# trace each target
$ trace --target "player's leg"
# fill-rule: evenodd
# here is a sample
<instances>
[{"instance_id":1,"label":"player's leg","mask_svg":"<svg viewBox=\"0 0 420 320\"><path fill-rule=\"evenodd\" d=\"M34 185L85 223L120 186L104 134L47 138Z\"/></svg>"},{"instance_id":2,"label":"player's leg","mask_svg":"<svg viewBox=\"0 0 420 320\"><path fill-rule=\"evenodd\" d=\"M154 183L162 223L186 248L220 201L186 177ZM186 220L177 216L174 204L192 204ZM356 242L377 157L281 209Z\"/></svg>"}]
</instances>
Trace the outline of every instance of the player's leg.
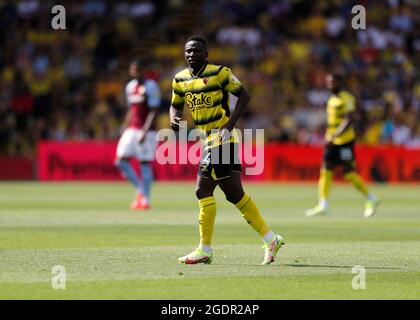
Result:
<instances>
[{"instance_id":1,"label":"player's leg","mask_svg":"<svg viewBox=\"0 0 420 320\"><path fill-rule=\"evenodd\" d=\"M218 180L218 184L225 195L227 200L236 206L241 212L243 217L252 228L256 231L263 237L270 232L270 230L259 211L253 199L248 195L244 192L239 172L232 172L230 176Z\"/></svg>"},{"instance_id":2,"label":"player's leg","mask_svg":"<svg viewBox=\"0 0 420 320\"><path fill-rule=\"evenodd\" d=\"M149 207L150 205L151 186L154 180L153 169L150 161L143 161L140 163L140 167L143 181L144 191L143 195L144 195L143 202L145 207Z\"/></svg>"},{"instance_id":3,"label":"player's leg","mask_svg":"<svg viewBox=\"0 0 420 320\"><path fill-rule=\"evenodd\" d=\"M124 157L120 158L117 158L115 162L116 165L121 172L124 177L131 182L138 191L141 192L143 191L140 181L130 162L130 158Z\"/></svg>"},{"instance_id":4,"label":"player's leg","mask_svg":"<svg viewBox=\"0 0 420 320\"><path fill-rule=\"evenodd\" d=\"M366 184L363 179L358 173L356 168L356 164L354 152L354 144L350 144L350 145L346 147L345 151L346 153L344 161L345 179L353 184L356 189L362 193L366 200L365 205L364 215L367 219L372 216L376 213L376 209L380 201L371 193L369 191Z\"/></svg>"},{"instance_id":5,"label":"player's leg","mask_svg":"<svg viewBox=\"0 0 420 320\"><path fill-rule=\"evenodd\" d=\"M131 164L130 159L131 158L122 157L116 159L115 163L118 168L123 176L132 183L135 188L137 192L136 198L132 201L131 206L130 204L131 209L137 209L139 205L140 204L141 204L143 200L144 188L142 181L140 180Z\"/></svg>"},{"instance_id":6,"label":"player's leg","mask_svg":"<svg viewBox=\"0 0 420 320\"><path fill-rule=\"evenodd\" d=\"M336 161L336 151L334 145L326 146L324 150L323 163L320 170L320 176L318 182L318 204L313 208L306 211L305 215L309 217L321 214L327 213L328 207L328 201L330 193L332 181L333 181L333 172L335 165Z\"/></svg>"},{"instance_id":7,"label":"player's leg","mask_svg":"<svg viewBox=\"0 0 420 320\"><path fill-rule=\"evenodd\" d=\"M179 262L188 264L205 263L210 263L212 259L212 249L211 245L216 214L216 206L215 199L213 195L215 189L218 183L210 176L205 176L200 170L200 173L197 177L196 191L196 196L198 200L199 208L199 221L200 243L197 249L189 254L178 259Z\"/></svg>"},{"instance_id":8,"label":"player's leg","mask_svg":"<svg viewBox=\"0 0 420 320\"><path fill-rule=\"evenodd\" d=\"M364 196L366 200L365 203L364 217L368 218L372 216L376 213L377 206L379 205L379 201L377 197L370 193L363 179L357 172L358 171L350 171L345 174L345 178L353 184L357 190L359 190Z\"/></svg>"},{"instance_id":9,"label":"player's leg","mask_svg":"<svg viewBox=\"0 0 420 320\"><path fill-rule=\"evenodd\" d=\"M155 159L156 148L157 144L156 139L156 131L149 131L146 135L144 142L140 144L137 142L135 146L135 155L140 164L143 188L143 196L140 203L137 205L136 209L141 210L150 208L150 202L151 188L154 178L152 164L151 162ZM138 141L140 137L136 137L136 141ZM139 135L141 132L139 129Z\"/></svg>"},{"instance_id":10,"label":"player's leg","mask_svg":"<svg viewBox=\"0 0 420 320\"><path fill-rule=\"evenodd\" d=\"M230 175L219 180L218 183L225 195L227 200L235 205L241 213L243 217L252 228L257 231L264 241L266 250L264 260L262 264L269 264L274 261L274 258L280 248L284 243L282 237L276 234L269 228L257 207L256 204L252 198L244 192L241 180L240 172L235 171L231 171Z\"/></svg>"},{"instance_id":11,"label":"player's leg","mask_svg":"<svg viewBox=\"0 0 420 320\"><path fill-rule=\"evenodd\" d=\"M224 193L227 200L235 205L240 211L245 220L252 228L258 232L264 242L265 252L265 256L262 264L270 264L274 259L279 249L284 243L283 238L279 235L275 234L267 225L263 218L254 201L251 197L244 192L241 179L241 166L238 154L238 144L234 143L221 145L218 150L219 163L214 166L214 175L217 179L218 184Z\"/></svg>"},{"instance_id":12,"label":"player's leg","mask_svg":"<svg viewBox=\"0 0 420 320\"><path fill-rule=\"evenodd\" d=\"M239 172L232 172L231 175L222 179L218 180L218 184L225 195L227 200L236 206L241 212L243 217L248 224L264 238L265 236L269 241L273 235L263 218L256 205L253 199L248 195L244 192Z\"/></svg>"},{"instance_id":13,"label":"player's leg","mask_svg":"<svg viewBox=\"0 0 420 320\"><path fill-rule=\"evenodd\" d=\"M142 182L138 177L135 171L130 162L130 157L135 156L134 146L135 132L131 129L125 130L118 143L117 147L115 164L120 171L123 176L133 184L137 191L137 197L132 204L142 197L144 190Z\"/></svg>"},{"instance_id":14,"label":"player's leg","mask_svg":"<svg viewBox=\"0 0 420 320\"><path fill-rule=\"evenodd\" d=\"M196 196L198 200L199 208L199 219L200 239L200 243L199 248L209 253L213 252L212 251L211 245L214 227L214 223L216 214L216 203L213 194L216 187L217 183L213 178L204 176L197 176Z\"/></svg>"},{"instance_id":15,"label":"player's leg","mask_svg":"<svg viewBox=\"0 0 420 320\"><path fill-rule=\"evenodd\" d=\"M189 254L179 258L178 261L182 263L190 264L203 263L211 263L212 259L212 251L211 244L216 213L216 206L215 199L213 195L215 189L218 183L213 179L212 174L213 167L211 163L211 152L207 149L203 149L202 157L197 178L196 189L195 191L199 206L199 220L200 242L198 248Z\"/></svg>"},{"instance_id":16,"label":"player's leg","mask_svg":"<svg viewBox=\"0 0 420 320\"><path fill-rule=\"evenodd\" d=\"M320 170L320 176L318 184L318 189L319 205L323 208L327 209L328 207L328 201L330 193L333 177L333 168L328 168L327 166L323 166Z\"/></svg>"}]
</instances>

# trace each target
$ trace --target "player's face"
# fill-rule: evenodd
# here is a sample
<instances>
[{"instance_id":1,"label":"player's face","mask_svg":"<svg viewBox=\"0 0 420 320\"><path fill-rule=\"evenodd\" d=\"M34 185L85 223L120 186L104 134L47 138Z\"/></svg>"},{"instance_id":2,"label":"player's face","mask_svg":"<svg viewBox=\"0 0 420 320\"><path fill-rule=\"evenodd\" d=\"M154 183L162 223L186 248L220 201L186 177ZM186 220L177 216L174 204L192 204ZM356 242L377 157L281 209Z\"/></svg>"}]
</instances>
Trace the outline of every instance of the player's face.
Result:
<instances>
[{"instance_id":1,"label":"player's face","mask_svg":"<svg viewBox=\"0 0 420 320\"><path fill-rule=\"evenodd\" d=\"M131 77L135 78L139 76L139 68L138 64L134 63L131 63L129 69L129 73L130 77Z\"/></svg>"},{"instance_id":2,"label":"player's face","mask_svg":"<svg viewBox=\"0 0 420 320\"><path fill-rule=\"evenodd\" d=\"M193 69L198 68L205 64L208 55L207 52L205 45L203 43L196 41L190 41L186 43L185 48L185 59L188 65Z\"/></svg>"},{"instance_id":3,"label":"player's face","mask_svg":"<svg viewBox=\"0 0 420 320\"><path fill-rule=\"evenodd\" d=\"M327 75L325 80L326 88L329 90L333 90L334 88L334 79L332 75L330 74L328 75Z\"/></svg>"}]
</instances>

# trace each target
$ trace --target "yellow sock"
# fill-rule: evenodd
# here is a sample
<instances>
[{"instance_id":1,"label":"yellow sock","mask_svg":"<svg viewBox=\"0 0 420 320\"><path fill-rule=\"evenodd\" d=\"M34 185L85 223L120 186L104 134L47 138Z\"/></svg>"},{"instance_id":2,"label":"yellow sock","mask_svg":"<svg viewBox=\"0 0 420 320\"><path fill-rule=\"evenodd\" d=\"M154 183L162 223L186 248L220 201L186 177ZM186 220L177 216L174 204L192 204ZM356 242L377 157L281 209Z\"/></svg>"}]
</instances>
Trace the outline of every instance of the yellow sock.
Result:
<instances>
[{"instance_id":1,"label":"yellow sock","mask_svg":"<svg viewBox=\"0 0 420 320\"><path fill-rule=\"evenodd\" d=\"M324 200L324 201L328 199L330 193L331 185L333 177L333 171L325 168L321 168L320 173L320 177L318 183L319 199L320 201Z\"/></svg>"},{"instance_id":2,"label":"yellow sock","mask_svg":"<svg viewBox=\"0 0 420 320\"><path fill-rule=\"evenodd\" d=\"M211 197L207 197L199 200L199 206L200 210L199 217L200 242L200 244L210 246L211 244L214 227L214 223L216 214L216 206L215 199L212 195Z\"/></svg>"},{"instance_id":3,"label":"yellow sock","mask_svg":"<svg viewBox=\"0 0 420 320\"><path fill-rule=\"evenodd\" d=\"M243 198L235 205L241 211L242 215L247 222L262 236L266 235L269 229L259 211L255 203L250 196L245 194Z\"/></svg>"},{"instance_id":4,"label":"yellow sock","mask_svg":"<svg viewBox=\"0 0 420 320\"><path fill-rule=\"evenodd\" d=\"M355 187L367 197L369 193L366 185L361 177L357 172L353 171L346 174L345 177L348 181L352 182Z\"/></svg>"}]
</instances>

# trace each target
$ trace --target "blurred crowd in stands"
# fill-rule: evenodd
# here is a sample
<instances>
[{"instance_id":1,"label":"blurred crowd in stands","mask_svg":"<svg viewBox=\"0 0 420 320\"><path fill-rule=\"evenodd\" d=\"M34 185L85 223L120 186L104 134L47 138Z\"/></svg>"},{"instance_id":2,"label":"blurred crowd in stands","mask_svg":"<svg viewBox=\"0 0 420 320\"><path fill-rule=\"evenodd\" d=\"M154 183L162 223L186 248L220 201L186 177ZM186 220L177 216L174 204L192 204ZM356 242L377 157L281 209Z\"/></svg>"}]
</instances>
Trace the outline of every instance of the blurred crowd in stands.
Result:
<instances>
[{"instance_id":1,"label":"blurred crowd in stands","mask_svg":"<svg viewBox=\"0 0 420 320\"><path fill-rule=\"evenodd\" d=\"M325 119L325 103L329 95L323 83L327 72L343 72L349 90L357 97L356 125L359 143L403 145L409 147L420 147L420 7L417 1L386 0L382 1L321 0L317 1L287 0L254 1L248 0L205 0L113 1L108 0L60 1L66 10L66 30L53 30L51 25L53 1L20 0L0 2L0 155L33 155L36 151L36 142L40 139L81 141L91 139L106 140L118 138L126 109L122 88L128 79L127 69L130 61L140 58L144 61L146 75L159 81L164 99L156 122L157 129L169 126L167 113L171 97L171 81L174 74L185 66L182 46L190 34L202 34L209 40L209 61L229 66L252 94L250 105L239 126L243 128L264 128L266 140L318 145L322 143ZM352 29L352 7L359 4L367 9L366 30Z\"/></svg>"}]
</instances>

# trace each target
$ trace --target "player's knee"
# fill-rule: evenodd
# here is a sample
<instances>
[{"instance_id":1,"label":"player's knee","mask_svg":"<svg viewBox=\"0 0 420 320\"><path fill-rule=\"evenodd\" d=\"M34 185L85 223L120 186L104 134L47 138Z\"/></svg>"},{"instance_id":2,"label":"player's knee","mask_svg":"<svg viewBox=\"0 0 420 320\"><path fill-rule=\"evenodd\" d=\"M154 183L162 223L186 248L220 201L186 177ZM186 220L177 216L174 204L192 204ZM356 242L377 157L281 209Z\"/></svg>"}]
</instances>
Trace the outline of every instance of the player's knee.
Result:
<instances>
[{"instance_id":1,"label":"player's knee","mask_svg":"<svg viewBox=\"0 0 420 320\"><path fill-rule=\"evenodd\" d=\"M355 170L352 168L345 168L344 171L344 176L346 180L347 178L347 180L351 178L354 174L357 174L356 170Z\"/></svg>"},{"instance_id":2,"label":"player's knee","mask_svg":"<svg viewBox=\"0 0 420 320\"><path fill-rule=\"evenodd\" d=\"M326 172L334 171L335 167L334 165L328 164L329 165L325 165L324 170Z\"/></svg>"},{"instance_id":3,"label":"player's knee","mask_svg":"<svg viewBox=\"0 0 420 320\"><path fill-rule=\"evenodd\" d=\"M233 193L225 194L226 199L233 204L237 204L243 198L244 194L244 193L235 192Z\"/></svg>"},{"instance_id":4,"label":"player's knee","mask_svg":"<svg viewBox=\"0 0 420 320\"><path fill-rule=\"evenodd\" d=\"M197 199L201 199L205 197L204 194L203 189L199 187L198 186L195 190L195 194L197 198Z\"/></svg>"},{"instance_id":5,"label":"player's knee","mask_svg":"<svg viewBox=\"0 0 420 320\"><path fill-rule=\"evenodd\" d=\"M201 187L197 187L195 191L195 192L197 199L201 199L212 196L213 195L212 192L206 189Z\"/></svg>"},{"instance_id":6,"label":"player's knee","mask_svg":"<svg viewBox=\"0 0 420 320\"><path fill-rule=\"evenodd\" d=\"M124 164L123 163L127 161L127 159L123 158L116 158L114 162L114 165L119 168L122 168L120 167Z\"/></svg>"}]
</instances>

